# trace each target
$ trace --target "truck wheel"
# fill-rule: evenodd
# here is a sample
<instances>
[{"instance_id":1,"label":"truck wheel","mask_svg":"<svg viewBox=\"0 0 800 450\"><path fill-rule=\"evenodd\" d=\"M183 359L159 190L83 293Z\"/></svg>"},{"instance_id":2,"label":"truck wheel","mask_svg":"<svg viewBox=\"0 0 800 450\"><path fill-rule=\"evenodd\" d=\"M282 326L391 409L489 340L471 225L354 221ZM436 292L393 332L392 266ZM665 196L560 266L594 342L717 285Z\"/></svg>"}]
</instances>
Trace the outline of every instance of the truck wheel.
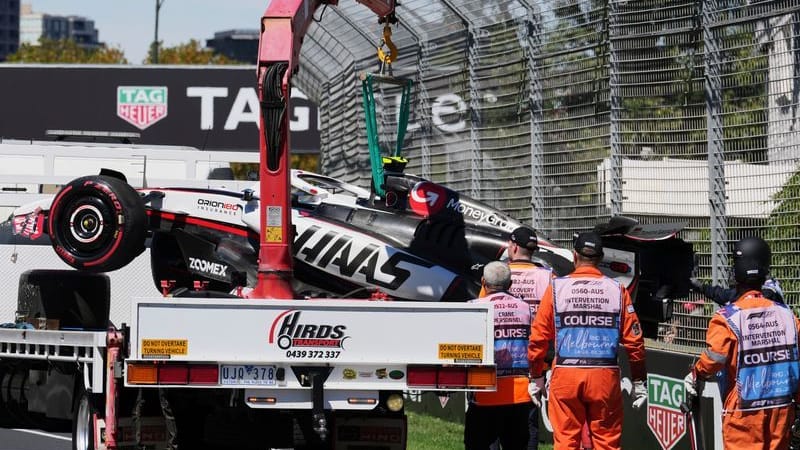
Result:
<instances>
[{"instance_id":1,"label":"truck wheel","mask_svg":"<svg viewBox=\"0 0 800 450\"><path fill-rule=\"evenodd\" d=\"M5 428L12 428L16 427L16 421L14 420L7 407L4 398L5 397L2 393L3 380L5 379L6 373L8 373L9 369L8 365L5 363L0 363L0 427Z\"/></svg>"},{"instance_id":2,"label":"truck wheel","mask_svg":"<svg viewBox=\"0 0 800 450\"><path fill-rule=\"evenodd\" d=\"M72 450L95 450L95 438L94 421L96 414L95 406L92 404L91 395L85 391L79 396L74 409L72 435Z\"/></svg>"},{"instance_id":3,"label":"truck wheel","mask_svg":"<svg viewBox=\"0 0 800 450\"><path fill-rule=\"evenodd\" d=\"M70 266L84 271L97 272L113 271L126 265L144 250L147 218L144 205L139 195L130 185L119 179L107 176L88 176L75 179L61 189L54 200L49 213L48 227L53 247L58 256Z\"/></svg>"}]
</instances>

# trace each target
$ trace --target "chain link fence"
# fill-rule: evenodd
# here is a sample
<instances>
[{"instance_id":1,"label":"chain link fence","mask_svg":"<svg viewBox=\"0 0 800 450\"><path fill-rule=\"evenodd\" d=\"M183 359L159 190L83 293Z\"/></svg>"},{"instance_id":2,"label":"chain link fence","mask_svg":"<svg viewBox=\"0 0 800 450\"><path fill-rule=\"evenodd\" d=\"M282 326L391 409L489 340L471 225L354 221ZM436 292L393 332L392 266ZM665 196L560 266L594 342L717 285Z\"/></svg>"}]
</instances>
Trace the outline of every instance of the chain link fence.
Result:
<instances>
[{"instance_id":1,"label":"chain link fence","mask_svg":"<svg viewBox=\"0 0 800 450\"><path fill-rule=\"evenodd\" d=\"M764 237L773 247L773 275L780 281L789 304L800 304L800 4L800 0L557 0L535 1L405 0L400 7L393 37L402 57L392 65L393 74L415 79L412 115L403 149L409 161L408 170L505 210L557 242L568 245L574 231L587 230L615 215L626 215L643 223L685 222L681 237L692 243L698 255L700 279L727 287L730 252L735 241L750 234ZM378 70L375 48L380 43L382 28L368 9L353 2L325 11L306 39L298 85L321 106L322 173L369 186L370 171L358 73ZM696 351L703 346L705 328L715 305L695 296L677 301L675 322L663 325L657 345ZM382 86L375 90L382 144L393 149L400 94L396 88Z\"/></svg>"}]
</instances>

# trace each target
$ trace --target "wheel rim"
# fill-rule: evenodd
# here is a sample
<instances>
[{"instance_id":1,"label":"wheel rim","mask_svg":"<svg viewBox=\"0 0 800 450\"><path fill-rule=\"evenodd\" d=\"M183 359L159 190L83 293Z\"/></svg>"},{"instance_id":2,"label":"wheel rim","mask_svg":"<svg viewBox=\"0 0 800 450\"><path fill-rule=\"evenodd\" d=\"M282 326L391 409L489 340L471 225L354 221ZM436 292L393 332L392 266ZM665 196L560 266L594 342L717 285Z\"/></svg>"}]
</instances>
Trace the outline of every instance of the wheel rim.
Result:
<instances>
[{"instance_id":1,"label":"wheel rim","mask_svg":"<svg viewBox=\"0 0 800 450\"><path fill-rule=\"evenodd\" d=\"M57 222L58 227L55 231L61 238L61 244L71 253L77 255L85 255L94 253L110 247L114 240L114 212L111 207L98 197L93 197L66 204Z\"/></svg>"},{"instance_id":2,"label":"wheel rim","mask_svg":"<svg viewBox=\"0 0 800 450\"><path fill-rule=\"evenodd\" d=\"M70 226L69 229L74 239L84 244L91 243L99 239L103 231L105 223L103 216L99 209L91 205L83 205L75 209L71 215L69 221Z\"/></svg>"},{"instance_id":3,"label":"wheel rim","mask_svg":"<svg viewBox=\"0 0 800 450\"><path fill-rule=\"evenodd\" d=\"M87 396L83 396L80 401L76 417L75 432L74 438L75 442L75 448L78 450L91 450L93 447L91 427L93 426L92 421L92 416Z\"/></svg>"}]
</instances>

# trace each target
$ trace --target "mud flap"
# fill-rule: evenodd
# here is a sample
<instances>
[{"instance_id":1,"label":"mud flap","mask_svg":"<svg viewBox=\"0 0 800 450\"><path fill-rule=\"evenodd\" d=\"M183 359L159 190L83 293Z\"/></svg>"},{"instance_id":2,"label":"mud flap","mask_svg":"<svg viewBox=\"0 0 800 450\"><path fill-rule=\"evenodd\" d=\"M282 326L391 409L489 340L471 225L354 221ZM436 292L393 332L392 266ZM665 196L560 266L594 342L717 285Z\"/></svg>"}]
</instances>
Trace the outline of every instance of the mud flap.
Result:
<instances>
[{"instance_id":1,"label":"mud flap","mask_svg":"<svg viewBox=\"0 0 800 450\"><path fill-rule=\"evenodd\" d=\"M163 417L141 417L141 433L142 445L147 449L162 449L166 447L167 439L167 434L165 422ZM132 418L128 417L119 418L118 427L117 449L122 450L128 449L133 450L138 450L135 444L135 428ZM105 423L104 419L95 417L94 424L95 449L100 450L107 450L106 444L103 438L105 435Z\"/></svg>"}]
</instances>

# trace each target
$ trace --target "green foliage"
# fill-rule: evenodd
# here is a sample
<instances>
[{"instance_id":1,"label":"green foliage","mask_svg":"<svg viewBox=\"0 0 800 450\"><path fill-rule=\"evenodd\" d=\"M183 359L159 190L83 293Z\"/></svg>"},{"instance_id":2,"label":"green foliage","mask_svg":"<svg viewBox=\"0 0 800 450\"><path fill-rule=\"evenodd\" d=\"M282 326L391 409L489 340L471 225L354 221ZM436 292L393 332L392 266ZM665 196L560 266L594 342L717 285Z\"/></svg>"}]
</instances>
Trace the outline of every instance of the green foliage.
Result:
<instances>
[{"instance_id":1,"label":"green foliage","mask_svg":"<svg viewBox=\"0 0 800 450\"><path fill-rule=\"evenodd\" d=\"M7 56L7 62L24 63L51 63L74 64L125 64L129 63L121 49L113 47L85 48L81 46L73 40L54 40L42 38L39 45L22 44L16 53ZM241 63L202 47L199 41L193 39L188 42L171 47L159 47L158 64L184 65L220 65L241 64ZM152 46L149 54L143 64L152 64L153 56Z\"/></svg>"},{"instance_id":2,"label":"green foliage","mask_svg":"<svg viewBox=\"0 0 800 450\"><path fill-rule=\"evenodd\" d=\"M38 45L22 44L16 52L7 57L7 62L24 63L57 63L80 64L126 64L128 63L121 49L102 47L96 49L80 47L74 40L56 40L41 38Z\"/></svg>"},{"instance_id":3,"label":"green foliage","mask_svg":"<svg viewBox=\"0 0 800 450\"><path fill-rule=\"evenodd\" d=\"M764 235L772 250L772 265L771 272L780 282L784 291L786 303L792 305L797 309L800 291L800 171L793 174L777 194L772 199L778 203L771 213L766 228Z\"/></svg>"},{"instance_id":4,"label":"green foliage","mask_svg":"<svg viewBox=\"0 0 800 450\"><path fill-rule=\"evenodd\" d=\"M412 450L456 450L464 448L463 439L463 425L433 417L419 414L411 412L407 412L408 424L408 441L407 449Z\"/></svg>"},{"instance_id":5,"label":"green foliage","mask_svg":"<svg viewBox=\"0 0 800 450\"><path fill-rule=\"evenodd\" d=\"M159 43L158 58L158 64L181 65L223 65L242 64L241 62L233 60L221 54L214 53L212 50L203 48L198 40L193 39L188 42L171 47L161 47L161 43ZM144 64L153 64L154 58L154 48L152 45Z\"/></svg>"},{"instance_id":6,"label":"green foliage","mask_svg":"<svg viewBox=\"0 0 800 450\"><path fill-rule=\"evenodd\" d=\"M463 450L464 446L463 441L463 425L422 414L407 412L408 424L408 439L407 448L410 450ZM539 443L539 450L552 450L552 445Z\"/></svg>"}]
</instances>

